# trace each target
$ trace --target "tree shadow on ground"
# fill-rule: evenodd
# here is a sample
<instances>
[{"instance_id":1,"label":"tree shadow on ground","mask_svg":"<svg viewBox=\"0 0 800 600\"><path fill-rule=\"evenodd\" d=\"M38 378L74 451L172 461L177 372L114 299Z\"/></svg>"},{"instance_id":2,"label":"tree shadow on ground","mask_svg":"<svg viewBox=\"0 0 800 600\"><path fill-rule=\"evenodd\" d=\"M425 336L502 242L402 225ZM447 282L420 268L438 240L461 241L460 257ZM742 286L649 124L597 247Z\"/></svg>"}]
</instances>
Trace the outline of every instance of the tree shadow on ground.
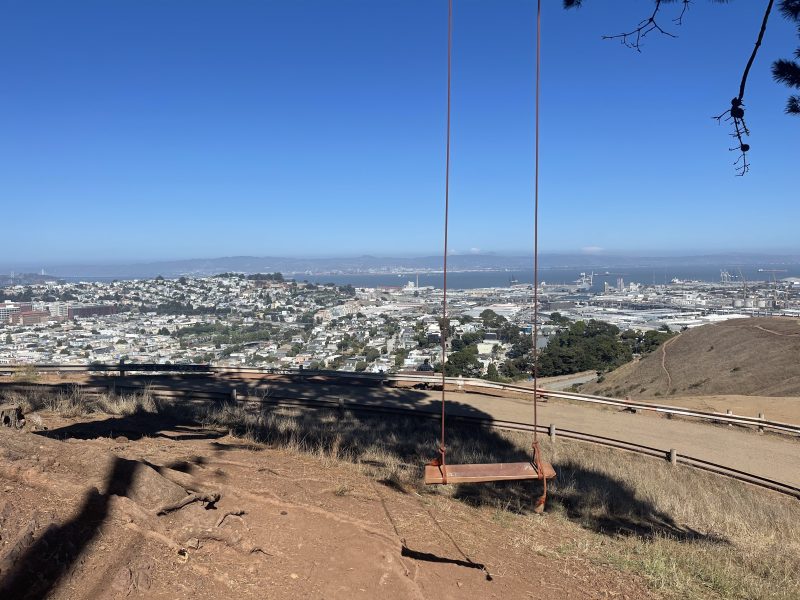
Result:
<instances>
[{"instance_id":1,"label":"tree shadow on ground","mask_svg":"<svg viewBox=\"0 0 800 600\"><path fill-rule=\"evenodd\" d=\"M547 509L552 510L561 510L566 517L585 528L598 533L611 536L636 536L647 539L665 536L681 541L707 541L715 543L728 543L724 538L701 532L679 523L670 515L642 496L633 485L596 469L588 468L571 461L553 463L557 478L548 482L547 495ZM474 506L495 506L521 514L532 513L532 501L541 494L542 486L540 482L518 482L510 481L476 485L461 485L453 496Z\"/></svg>"},{"instance_id":2,"label":"tree shadow on ground","mask_svg":"<svg viewBox=\"0 0 800 600\"><path fill-rule=\"evenodd\" d=\"M215 439L222 437L227 433L201 428L194 418L183 418L173 415L138 413L133 415L109 417L104 419L79 422L48 430L35 432L36 434L53 439L79 439L86 440L104 437L115 438L122 436L129 440L137 440L147 437L164 437L177 441Z\"/></svg>"},{"instance_id":3,"label":"tree shadow on ground","mask_svg":"<svg viewBox=\"0 0 800 600\"><path fill-rule=\"evenodd\" d=\"M308 411L262 413L240 424L230 423L235 434L246 436L274 447L290 446L315 454L329 455L376 468L377 472L388 467L400 468L404 473L383 473L378 482L405 494L421 481L422 466L437 455L439 428L438 418L389 413L382 417L353 411L316 410ZM648 538L665 535L683 541L699 540L725 542L720 538L700 532L676 522L672 516L661 510L630 483L597 469L583 466L573 460L554 463L557 478L548 483L549 507L561 509L566 517L595 532L613 536L632 535ZM448 425L446 441L448 464L515 462L531 461L530 451L496 429L455 419ZM453 497L474 506L489 506L524 514L532 513L534 500L541 495L542 482L529 480L456 485ZM447 410L467 419L490 417L472 406L450 401Z\"/></svg>"},{"instance_id":4,"label":"tree shadow on ground","mask_svg":"<svg viewBox=\"0 0 800 600\"><path fill-rule=\"evenodd\" d=\"M410 389L388 388L372 381L356 387L326 380L313 383L285 381L280 393L275 394L275 380L253 379L244 390L241 382L228 382L204 375L190 378L190 389L216 393L218 398L230 398L231 385L248 397L246 401L210 400L200 405L217 416L209 420L216 428L200 427L190 390L185 400L176 400L166 414L154 415L141 414L71 425L44 433L55 438L124 435L130 439L161 434L172 439L209 439L219 453L234 449L258 450L257 442L274 447L287 447L346 460L374 467L382 484L404 492L421 480L422 466L438 455L439 422L429 394ZM558 476L548 484L548 505L562 510L568 518L595 532L611 535L634 535L650 538L664 534L680 540L723 541L683 526L647 499L632 484L596 469L585 467L574 461L553 464ZM492 417L468 404L448 400L448 415L459 415L448 423L446 444L449 464L472 463L517 462L530 460L530 451L495 429L469 422ZM470 505L500 508L523 514L532 512L534 499L541 495L541 482L533 481L454 485L453 497ZM284 408L274 403L284 396L308 401L347 397L346 409ZM160 376L159 385L179 385L184 376ZM220 440L230 431L248 442ZM153 379L129 376L124 381L140 384ZM384 473L386 469L403 470L402 475ZM364 411L365 407L385 412L381 415ZM419 411L415 417L408 414L407 409Z\"/></svg>"},{"instance_id":5,"label":"tree shadow on ground","mask_svg":"<svg viewBox=\"0 0 800 600\"><path fill-rule=\"evenodd\" d=\"M70 520L59 526L51 525L17 557L13 561L11 568L0 574L0 599L37 599L46 597L79 558L86 547L97 535L108 514L111 495L125 496L132 483L136 469L142 465L138 462L115 457L107 479L104 493L93 487L85 496L78 513Z\"/></svg>"}]
</instances>

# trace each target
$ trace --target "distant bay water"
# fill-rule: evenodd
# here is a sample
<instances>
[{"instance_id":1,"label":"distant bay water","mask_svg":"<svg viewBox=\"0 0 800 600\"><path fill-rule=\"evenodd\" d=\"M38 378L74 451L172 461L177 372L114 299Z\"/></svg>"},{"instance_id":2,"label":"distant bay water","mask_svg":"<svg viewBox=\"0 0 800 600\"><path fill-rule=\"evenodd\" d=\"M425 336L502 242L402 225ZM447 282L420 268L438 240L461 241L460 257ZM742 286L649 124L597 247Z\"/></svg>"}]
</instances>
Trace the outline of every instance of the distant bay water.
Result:
<instances>
[{"instance_id":1,"label":"distant bay water","mask_svg":"<svg viewBox=\"0 0 800 600\"><path fill-rule=\"evenodd\" d=\"M730 265L712 266L691 266L683 265L652 267L633 267L583 268L577 267L561 268L547 267L539 269L539 280L549 284L571 284L581 277L581 273L594 273L592 291L602 291L605 282L616 286L618 277L622 277L626 285L631 282L649 285L670 283L674 279L688 281L717 282L721 281L721 271L728 271L733 281L740 281L740 272L747 282L763 282L786 277L800 277L800 264L781 264L779 272L760 271L754 266L739 267ZM441 289L443 281L442 272L425 272L418 273L408 272L401 273L311 274L300 273L286 274L287 278L314 283L333 283L337 285L352 285L356 287L382 287L386 286L401 287L410 282L417 283L422 287L430 286ZM468 289L498 287L508 287L514 281L520 284L531 284L533 280L533 270L499 270L449 271L448 276L448 287L452 289ZM93 276L66 276L57 277L68 282L88 281L106 282L135 279L131 277Z\"/></svg>"},{"instance_id":2,"label":"distant bay water","mask_svg":"<svg viewBox=\"0 0 800 600\"><path fill-rule=\"evenodd\" d=\"M594 269L592 291L602 291L605 281L614 286L620 276L625 283L656 284L670 283L674 279L689 281L717 282L721 281L721 271L726 270L735 280L739 280L739 268L728 266L676 266L659 268L645 267L633 267ZM442 273L426 273L379 274L291 275L298 281L305 280L314 283L333 283L339 285L349 284L358 287L404 286L409 282L419 282L420 286L442 287L443 279ZM448 272L448 287L452 289L468 289L509 286L514 279L520 284L531 284L533 280L533 269L524 271L497 270ZM590 274L593 269L569 268L541 268L539 272L539 279L549 284L574 283L583 273ZM748 282L772 281L773 273L761 271L754 267L741 268L741 273ZM800 265L782 265L785 272L774 272L775 279L787 277L800 277Z\"/></svg>"}]
</instances>

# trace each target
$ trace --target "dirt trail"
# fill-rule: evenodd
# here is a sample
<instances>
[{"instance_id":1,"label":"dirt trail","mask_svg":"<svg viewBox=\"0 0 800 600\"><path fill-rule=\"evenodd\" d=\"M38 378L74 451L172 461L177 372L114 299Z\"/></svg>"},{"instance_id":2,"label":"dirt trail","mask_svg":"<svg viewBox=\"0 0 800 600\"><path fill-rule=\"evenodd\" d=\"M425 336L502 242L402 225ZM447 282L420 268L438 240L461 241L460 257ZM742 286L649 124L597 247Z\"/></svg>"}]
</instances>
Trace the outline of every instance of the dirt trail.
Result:
<instances>
[{"instance_id":1,"label":"dirt trail","mask_svg":"<svg viewBox=\"0 0 800 600\"><path fill-rule=\"evenodd\" d=\"M675 448L680 453L795 485L800 485L800 440L788 436L767 434L761 435L752 430L673 419L644 411L634 414L616 409L605 409L550 401L539 405L539 424L555 424L557 428L585 432L663 449ZM448 394L453 401L462 402L502 420L532 422L532 405L531 401L500 398L489 398L474 394ZM455 405L452 412L461 412L461 408Z\"/></svg>"},{"instance_id":2,"label":"dirt trail","mask_svg":"<svg viewBox=\"0 0 800 600\"><path fill-rule=\"evenodd\" d=\"M795 337L800 336L800 333L789 333L789 334L776 331L757 325L753 328L775 335L786 337Z\"/></svg>"},{"instance_id":3,"label":"dirt trail","mask_svg":"<svg viewBox=\"0 0 800 600\"><path fill-rule=\"evenodd\" d=\"M672 388L672 379L669 371L666 366L666 360L667 354L666 352L668 345L677 339L677 336L668 340L661 345L661 367L667 377L668 390Z\"/></svg>"},{"instance_id":4,"label":"dirt trail","mask_svg":"<svg viewBox=\"0 0 800 600\"><path fill-rule=\"evenodd\" d=\"M0 592L4 597L101 598L317 598L321 599L384 598L412 599L653 597L636 577L587 561L573 561L566 579L557 553L533 552L512 531L491 518L491 510L474 508L436 494L424 496L381 484L354 466L263 448L256 451L234 439L183 427L151 430L137 439L112 438L53 440L25 432L0 431L0 447L4 467L0 472L0 569ZM539 520L537 542L543 549L582 539L587 533L554 520ZM189 490L221 492L221 499L213 506L197 502L158 517L156 496L171 500Z\"/></svg>"}]
</instances>

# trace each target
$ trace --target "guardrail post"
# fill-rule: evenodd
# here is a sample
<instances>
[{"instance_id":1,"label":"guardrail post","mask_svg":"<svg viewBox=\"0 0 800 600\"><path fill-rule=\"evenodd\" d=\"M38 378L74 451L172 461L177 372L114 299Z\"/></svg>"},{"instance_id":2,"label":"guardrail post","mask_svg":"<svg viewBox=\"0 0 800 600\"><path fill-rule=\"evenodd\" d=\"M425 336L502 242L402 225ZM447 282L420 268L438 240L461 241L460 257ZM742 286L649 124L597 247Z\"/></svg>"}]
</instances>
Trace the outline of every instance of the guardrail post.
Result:
<instances>
[{"instance_id":1,"label":"guardrail post","mask_svg":"<svg viewBox=\"0 0 800 600\"><path fill-rule=\"evenodd\" d=\"M726 415L729 416L733 416L733 414L732 410L728 409L726 411ZM732 424L730 423L728 423L728 427L732 427Z\"/></svg>"},{"instance_id":2,"label":"guardrail post","mask_svg":"<svg viewBox=\"0 0 800 600\"><path fill-rule=\"evenodd\" d=\"M556 427L554 424L550 424L548 429L549 431L550 442L555 442L556 434Z\"/></svg>"},{"instance_id":3,"label":"guardrail post","mask_svg":"<svg viewBox=\"0 0 800 600\"><path fill-rule=\"evenodd\" d=\"M237 400L237 396L238 396L236 388L235 388L231 390L231 400L232 402L236 402Z\"/></svg>"},{"instance_id":4,"label":"guardrail post","mask_svg":"<svg viewBox=\"0 0 800 600\"><path fill-rule=\"evenodd\" d=\"M675 449L671 448L669 451L668 455L669 461L672 465L676 465L677 463L677 453Z\"/></svg>"},{"instance_id":5,"label":"guardrail post","mask_svg":"<svg viewBox=\"0 0 800 600\"><path fill-rule=\"evenodd\" d=\"M457 383L457 386L459 391L463 391L464 387L464 379L462 375L459 375Z\"/></svg>"},{"instance_id":6,"label":"guardrail post","mask_svg":"<svg viewBox=\"0 0 800 600\"><path fill-rule=\"evenodd\" d=\"M764 413L758 413L758 418L763 421L765 420L765 416ZM764 432L764 428L763 425L759 425L758 429L759 433L763 433Z\"/></svg>"}]
</instances>

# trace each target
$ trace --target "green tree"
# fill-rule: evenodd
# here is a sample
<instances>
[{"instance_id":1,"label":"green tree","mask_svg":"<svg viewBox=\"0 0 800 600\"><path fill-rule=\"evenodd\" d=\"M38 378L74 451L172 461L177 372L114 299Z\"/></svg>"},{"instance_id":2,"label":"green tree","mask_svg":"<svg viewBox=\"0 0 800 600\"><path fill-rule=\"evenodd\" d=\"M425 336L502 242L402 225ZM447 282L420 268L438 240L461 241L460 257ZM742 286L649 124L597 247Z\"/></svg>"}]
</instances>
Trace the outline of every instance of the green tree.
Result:
<instances>
[{"instance_id":1,"label":"green tree","mask_svg":"<svg viewBox=\"0 0 800 600\"><path fill-rule=\"evenodd\" d=\"M651 330L644 332L630 329L623 332L620 336L621 340L628 345L633 353L643 355L652 352L667 340L677 334L668 331L658 330L657 331Z\"/></svg>"},{"instance_id":2,"label":"green tree","mask_svg":"<svg viewBox=\"0 0 800 600\"><path fill-rule=\"evenodd\" d=\"M400 368L403 366L404 362L408 355L408 351L404 348L399 348L395 354L395 367Z\"/></svg>"},{"instance_id":3,"label":"green tree","mask_svg":"<svg viewBox=\"0 0 800 600\"><path fill-rule=\"evenodd\" d=\"M487 368L486 379L490 381L500 381L500 376L498 370L494 363L490 363Z\"/></svg>"},{"instance_id":4,"label":"green tree","mask_svg":"<svg viewBox=\"0 0 800 600\"><path fill-rule=\"evenodd\" d=\"M480 313L480 317L482 320L485 327L492 329L498 328L503 326L507 321L505 318L498 314L494 311L490 309L486 309Z\"/></svg>"},{"instance_id":5,"label":"green tree","mask_svg":"<svg viewBox=\"0 0 800 600\"><path fill-rule=\"evenodd\" d=\"M539 372L542 376L551 376L569 374L587 370L605 371L618 367L632 359L632 348L621 339L620 332L616 326L601 321L591 320L587 322L579 321L571 324L569 329L560 332L551 338L547 346L538 358Z\"/></svg>"},{"instance_id":6,"label":"green tree","mask_svg":"<svg viewBox=\"0 0 800 600\"><path fill-rule=\"evenodd\" d=\"M477 346L469 346L461 350L450 354L445 364L445 375L451 377L460 375L466 377L481 377L483 370L483 365L477 357ZM440 363L437 367L438 372L442 372Z\"/></svg>"}]
</instances>

